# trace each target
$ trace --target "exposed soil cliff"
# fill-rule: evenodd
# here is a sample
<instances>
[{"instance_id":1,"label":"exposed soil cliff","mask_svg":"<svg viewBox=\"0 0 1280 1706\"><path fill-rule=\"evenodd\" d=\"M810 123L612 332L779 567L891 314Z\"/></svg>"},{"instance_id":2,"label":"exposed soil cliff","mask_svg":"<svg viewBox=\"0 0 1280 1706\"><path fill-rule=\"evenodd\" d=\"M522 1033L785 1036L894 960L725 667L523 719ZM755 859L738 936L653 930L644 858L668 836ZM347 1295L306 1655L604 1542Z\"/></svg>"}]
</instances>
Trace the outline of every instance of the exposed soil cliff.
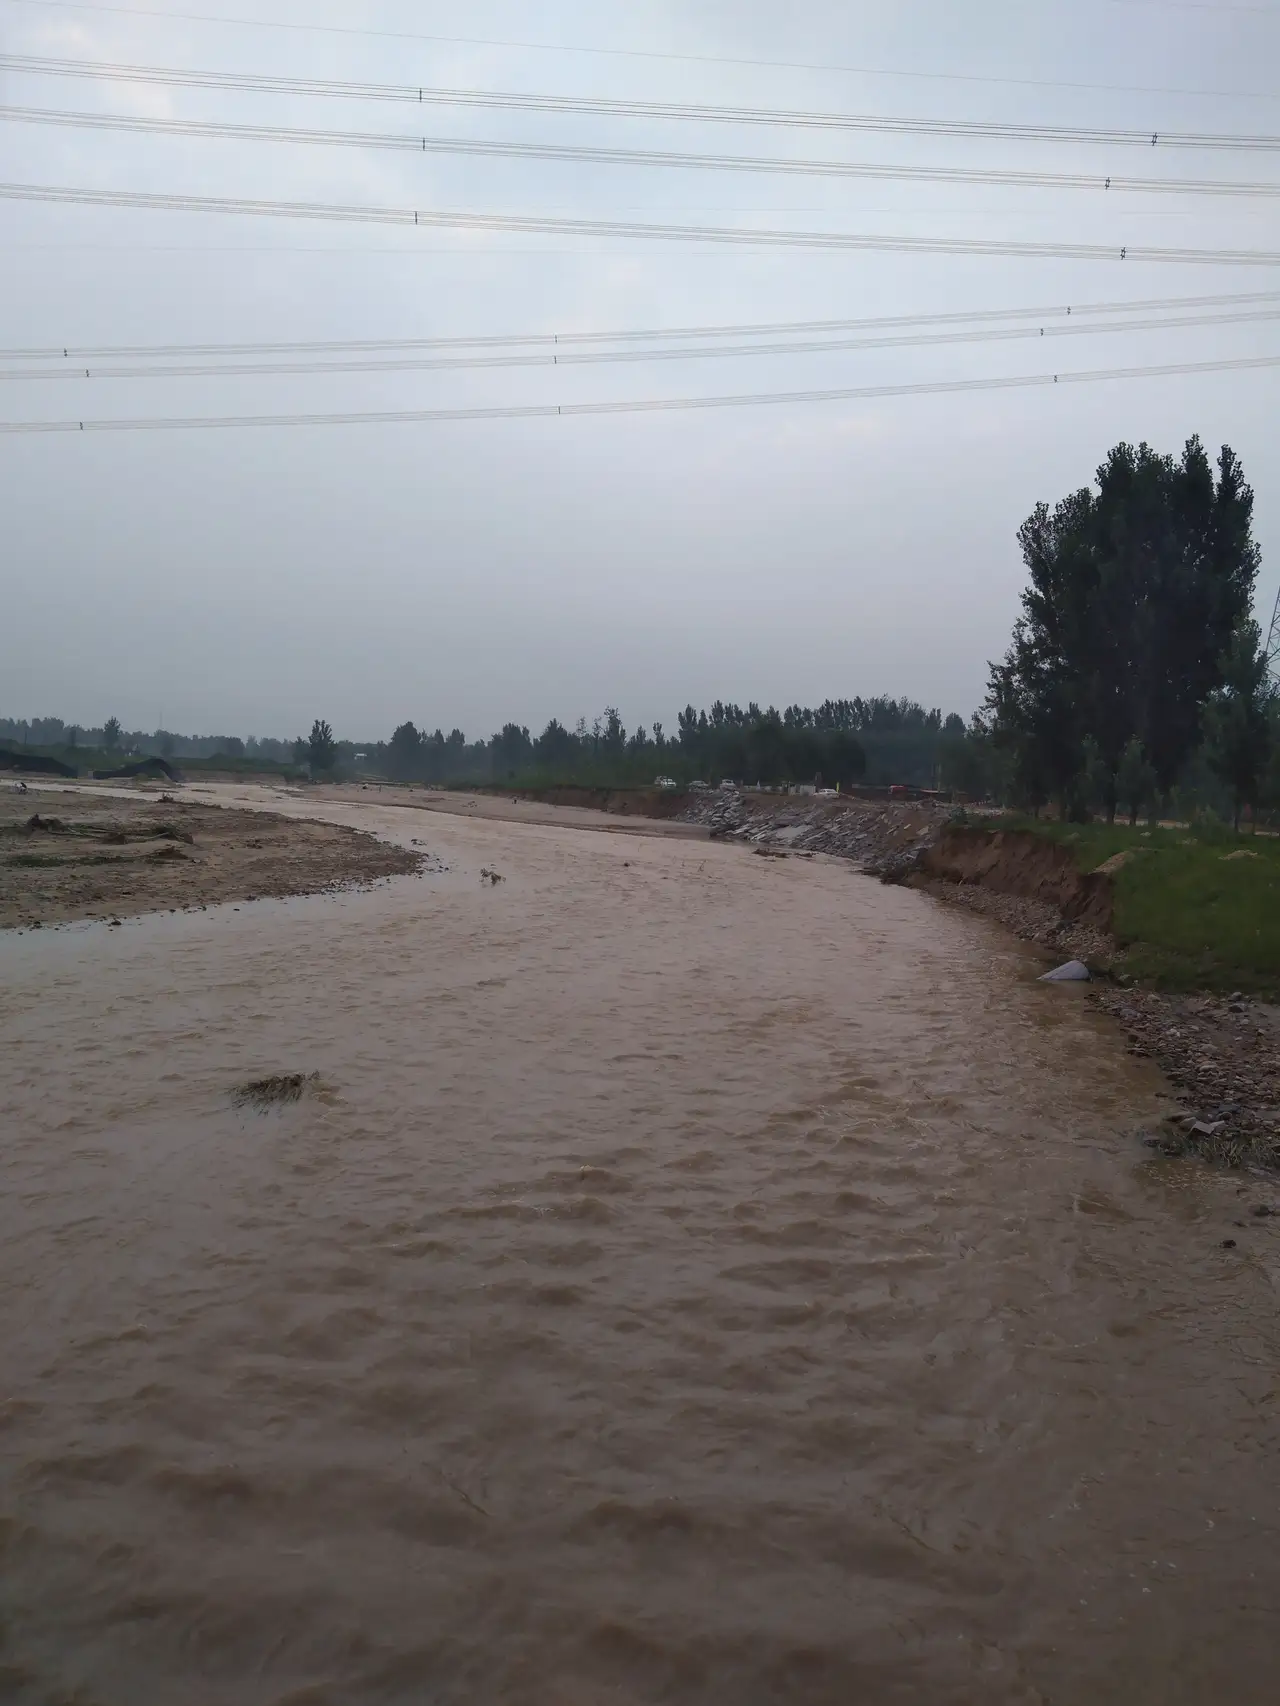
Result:
<instances>
[{"instance_id":1,"label":"exposed soil cliff","mask_svg":"<svg viewBox=\"0 0 1280 1706\"><path fill-rule=\"evenodd\" d=\"M1064 920L1109 933L1112 927L1113 891L1110 876L1104 872L1081 873L1070 850L1031 832L947 824L935 840L921 851L915 869L923 877L963 885L975 884L1000 893L1019 896L1052 906Z\"/></svg>"},{"instance_id":2,"label":"exposed soil cliff","mask_svg":"<svg viewBox=\"0 0 1280 1706\"><path fill-rule=\"evenodd\" d=\"M509 790L487 790L491 792L508 792L514 798L534 800L554 805L590 809L611 814L666 819L680 817L689 803L689 794L679 789L594 787L575 785L562 785L546 788L528 789L513 787Z\"/></svg>"}]
</instances>

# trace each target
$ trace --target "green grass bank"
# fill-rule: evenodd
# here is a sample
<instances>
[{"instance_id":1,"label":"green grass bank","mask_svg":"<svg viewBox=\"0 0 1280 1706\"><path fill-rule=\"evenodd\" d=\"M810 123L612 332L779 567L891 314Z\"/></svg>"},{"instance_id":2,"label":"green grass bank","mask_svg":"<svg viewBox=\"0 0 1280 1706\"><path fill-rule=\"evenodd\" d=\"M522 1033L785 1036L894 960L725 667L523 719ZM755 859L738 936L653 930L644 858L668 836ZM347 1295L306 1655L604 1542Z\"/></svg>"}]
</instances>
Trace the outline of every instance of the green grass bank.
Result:
<instances>
[{"instance_id":1,"label":"green grass bank","mask_svg":"<svg viewBox=\"0 0 1280 1706\"><path fill-rule=\"evenodd\" d=\"M1103 824L1072 825L1020 819L1004 826L1030 830L1069 849L1081 872L1095 872L1116 860L1108 871L1114 891L1113 932L1123 952L1123 970L1139 981L1170 990L1240 991L1268 999L1280 999L1280 837L1268 834L1237 833L1218 824L1151 827Z\"/></svg>"}]
</instances>

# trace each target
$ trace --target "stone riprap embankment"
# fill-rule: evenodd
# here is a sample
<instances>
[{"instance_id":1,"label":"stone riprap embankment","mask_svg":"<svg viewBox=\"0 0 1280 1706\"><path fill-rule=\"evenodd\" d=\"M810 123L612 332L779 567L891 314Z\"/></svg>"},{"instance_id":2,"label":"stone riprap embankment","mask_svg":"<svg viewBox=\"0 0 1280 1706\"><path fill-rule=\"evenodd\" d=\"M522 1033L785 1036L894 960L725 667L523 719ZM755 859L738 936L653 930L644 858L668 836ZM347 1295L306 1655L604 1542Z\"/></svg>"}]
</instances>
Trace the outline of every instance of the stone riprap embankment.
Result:
<instances>
[{"instance_id":1,"label":"stone riprap embankment","mask_svg":"<svg viewBox=\"0 0 1280 1706\"><path fill-rule=\"evenodd\" d=\"M688 821L705 825L715 837L740 840L768 853L822 853L853 861L869 873L891 879L907 877L923 851L936 840L956 813L953 806L931 801L880 802L840 796L787 795L720 789L691 793L682 815Z\"/></svg>"}]
</instances>

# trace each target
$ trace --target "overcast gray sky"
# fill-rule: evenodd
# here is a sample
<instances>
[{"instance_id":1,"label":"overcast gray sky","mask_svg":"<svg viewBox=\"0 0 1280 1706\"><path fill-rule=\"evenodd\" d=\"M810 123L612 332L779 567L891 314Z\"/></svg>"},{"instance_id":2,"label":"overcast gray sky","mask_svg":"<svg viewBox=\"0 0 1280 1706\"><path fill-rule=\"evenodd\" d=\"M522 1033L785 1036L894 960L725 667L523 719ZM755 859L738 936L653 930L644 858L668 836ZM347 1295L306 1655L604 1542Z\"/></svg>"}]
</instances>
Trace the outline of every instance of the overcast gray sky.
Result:
<instances>
[{"instance_id":1,"label":"overcast gray sky","mask_svg":"<svg viewBox=\"0 0 1280 1706\"><path fill-rule=\"evenodd\" d=\"M485 736L510 718L534 727L617 704L630 727L718 697L783 704L889 691L969 712L1015 617L1022 574L1014 533L1031 506L1084 483L1117 439L1234 445L1256 490L1265 623L1275 591L1280 508L1275 369L1046 388L599 417L0 437L0 714L289 736L323 714L343 736L377 739L405 718ZM0 52L135 65L809 111L1240 134L1280 132L1280 7L1107 0L806 0L695 4L405 0L185 0L148 9L0 0ZM759 248L617 237L467 232L0 200L0 317L5 347L430 338L844 319L1280 290L1280 268ZM1112 245L1280 250L1277 200L800 177L392 152L42 126L0 121L5 182L541 216ZM528 370L0 383L0 420L404 410L811 390L1224 359L1280 353L1280 321L1058 339ZM1280 155L891 135L398 104L0 73L4 105L250 124L925 165L1278 182Z\"/></svg>"}]
</instances>

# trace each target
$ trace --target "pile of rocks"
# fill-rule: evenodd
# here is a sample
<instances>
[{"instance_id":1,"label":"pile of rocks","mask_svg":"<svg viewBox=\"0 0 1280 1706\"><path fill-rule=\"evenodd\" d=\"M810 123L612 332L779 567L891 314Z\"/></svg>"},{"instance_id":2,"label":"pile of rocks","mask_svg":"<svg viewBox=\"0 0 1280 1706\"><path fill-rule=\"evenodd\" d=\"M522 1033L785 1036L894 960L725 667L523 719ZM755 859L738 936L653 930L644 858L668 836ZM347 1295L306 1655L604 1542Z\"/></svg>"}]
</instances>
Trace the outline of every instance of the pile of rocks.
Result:
<instances>
[{"instance_id":1,"label":"pile of rocks","mask_svg":"<svg viewBox=\"0 0 1280 1706\"><path fill-rule=\"evenodd\" d=\"M746 825L746 813L742 798L737 792L718 791L699 798L695 796L693 804L681 815L687 820L706 824L714 838L737 835Z\"/></svg>"},{"instance_id":2,"label":"pile of rocks","mask_svg":"<svg viewBox=\"0 0 1280 1706\"><path fill-rule=\"evenodd\" d=\"M833 798L748 793L725 789L695 795L683 814L684 820L705 824L715 837L733 838L778 852L820 853L851 860L870 873L891 881L904 881L920 855L954 815L953 807L929 802L876 802L845 796Z\"/></svg>"}]
</instances>

